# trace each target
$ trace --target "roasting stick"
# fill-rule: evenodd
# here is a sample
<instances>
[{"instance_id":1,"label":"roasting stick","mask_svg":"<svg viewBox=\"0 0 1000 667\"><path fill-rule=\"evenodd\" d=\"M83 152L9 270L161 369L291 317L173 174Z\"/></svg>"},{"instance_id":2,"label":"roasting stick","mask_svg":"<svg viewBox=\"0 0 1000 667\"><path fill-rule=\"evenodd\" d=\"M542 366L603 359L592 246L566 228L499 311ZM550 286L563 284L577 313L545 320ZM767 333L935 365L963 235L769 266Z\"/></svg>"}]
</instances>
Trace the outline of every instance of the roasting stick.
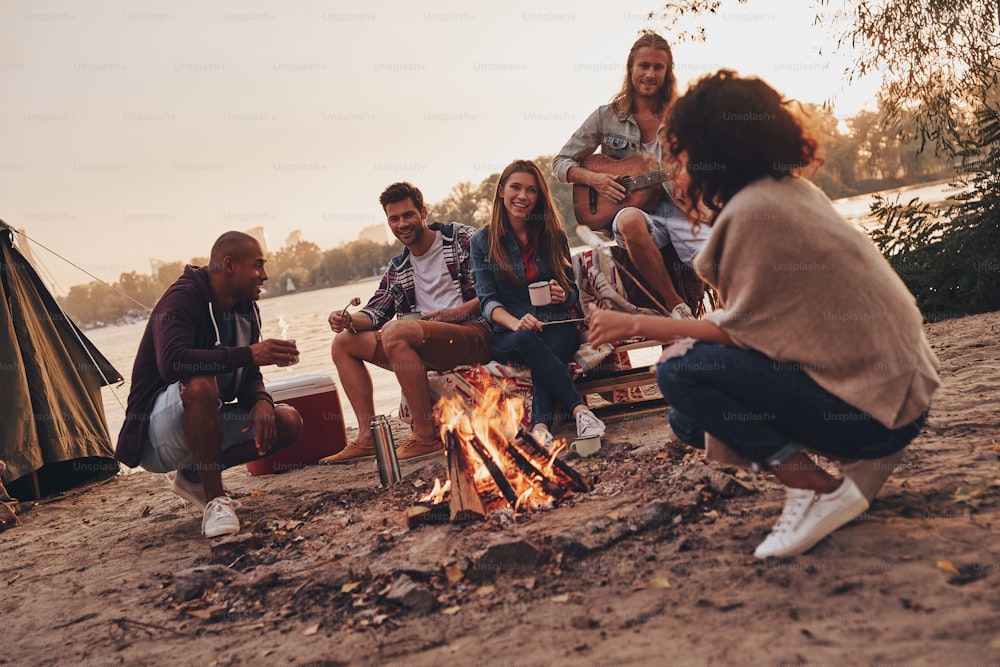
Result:
<instances>
[{"instance_id":1,"label":"roasting stick","mask_svg":"<svg viewBox=\"0 0 1000 667\"><path fill-rule=\"evenodd\" d=\"M583 322L589 319L585 317L583 318L579 318L564 320L551 321L541 322L541 326L546 326L556 324L574 323L579 322Z\"/></svg>"},{"instance_id":2,"label":"roasting stick","mask_svg":"<svg viewBox=\"0 0 1000 667\"><path fill-rule=\"evenodd\" d=\"M644 293L663 314L669 317L670 315L670 311L629 271L622 265L612 258L617 268L634 282L639 289Z\"/></svg>"},{"instance_id":3,"label":"roasting stick","mask_svg":"<svg viewBox=\"0 0 1000 667\"><path fill-rule=\"evenodd\" d=\"M342 312L342 316L347 315L347 311L349 307L361 305L361 301L359 297L355 297L350 300L348 305L344 308Z\"/></svg>"}]
</instances>

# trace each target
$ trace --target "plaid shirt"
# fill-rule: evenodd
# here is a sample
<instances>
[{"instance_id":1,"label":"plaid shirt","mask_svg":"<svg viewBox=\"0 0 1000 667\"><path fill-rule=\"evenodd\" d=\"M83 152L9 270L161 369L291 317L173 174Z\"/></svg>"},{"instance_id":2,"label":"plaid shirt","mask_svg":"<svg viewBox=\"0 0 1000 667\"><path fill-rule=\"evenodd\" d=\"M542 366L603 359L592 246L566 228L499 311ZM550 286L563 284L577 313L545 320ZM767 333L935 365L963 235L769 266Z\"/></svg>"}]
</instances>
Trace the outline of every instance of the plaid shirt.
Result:
<instances>
[{"instance_id":1,"label":"plaid shirt","mask_svg":"<svg viewBox=\"0 0 1000 667\"><path fill-rule=\"evenodd\" d=\"M414 312L416 300L412 266L409 249L405 247L402 253L392 258L373 296L362 310L373 321L375 330L379 329L396 314ZM429 230L441 232L445 261L452 283L461 293L463 301L467 302L478 297L471 268L470 240L476 231L473 227L454 222L447 224L436 222L428 225ZM488 326L479 311L473 319Z\"/></svg>"}]
</instances>

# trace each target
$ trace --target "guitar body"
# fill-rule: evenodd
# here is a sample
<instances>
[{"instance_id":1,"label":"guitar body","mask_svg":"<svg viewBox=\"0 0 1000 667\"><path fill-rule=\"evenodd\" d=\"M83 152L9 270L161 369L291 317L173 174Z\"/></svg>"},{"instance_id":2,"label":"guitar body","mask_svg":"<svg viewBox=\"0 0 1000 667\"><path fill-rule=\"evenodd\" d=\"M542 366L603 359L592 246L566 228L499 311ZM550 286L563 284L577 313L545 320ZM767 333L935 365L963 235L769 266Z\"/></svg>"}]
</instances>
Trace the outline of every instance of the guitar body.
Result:
<instances>
[{"instance_id":1,"label":"guitar body","mask_svg":"<svg viewBox=\"0 0 1000 667\"><path fill-rule=\"evenodd\" d=\"M650 213L657 205L663 192L661 185L666 179L665 173L659 169L655 159L645 154L637 154L621 159L616 159L600 154L593 154L583 162L583 167L596 172L610 174L625 186L627 190L625 198L617 203L601 195L587 185L573 184L573 202L575 215L578 222L595 231L605 231L619 211L628 207L635 207Z\"/></svg>"}]
</instances>

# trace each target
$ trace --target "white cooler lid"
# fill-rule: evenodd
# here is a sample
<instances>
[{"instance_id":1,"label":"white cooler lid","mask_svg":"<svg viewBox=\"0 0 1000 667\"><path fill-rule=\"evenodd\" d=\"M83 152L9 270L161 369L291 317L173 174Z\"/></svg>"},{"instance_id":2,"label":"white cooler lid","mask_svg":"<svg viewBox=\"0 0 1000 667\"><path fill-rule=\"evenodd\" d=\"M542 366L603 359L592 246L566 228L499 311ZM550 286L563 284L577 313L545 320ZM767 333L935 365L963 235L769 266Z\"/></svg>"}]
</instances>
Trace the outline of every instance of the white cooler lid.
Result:
<instances>
[{"instance_id":1,"label":"white cooler lid","mask_svg":"<svg viewBox=\"0 0 1000 667\"><path fill-rule=\"evenodd\" d=\"M265 382L265 387L275 401L281 401L332 391L336 391L337 387L331 376L319 374L311 374L292 377L274 381Z\"/></svg>"}]
</instances>

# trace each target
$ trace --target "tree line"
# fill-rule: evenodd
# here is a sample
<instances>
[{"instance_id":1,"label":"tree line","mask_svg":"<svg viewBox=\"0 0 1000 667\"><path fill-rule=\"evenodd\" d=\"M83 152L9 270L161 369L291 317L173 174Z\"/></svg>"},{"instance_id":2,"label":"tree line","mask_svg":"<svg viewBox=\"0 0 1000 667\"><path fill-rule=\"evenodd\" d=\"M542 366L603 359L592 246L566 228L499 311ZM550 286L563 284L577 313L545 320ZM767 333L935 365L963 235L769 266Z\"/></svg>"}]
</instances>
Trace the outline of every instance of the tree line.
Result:
<instances>
[{"instance_id":1,"label":"tree line","mask_svg":"<svg viewBox=\"0 0 1000 667\"><path fill-rule=\"evenodd\" d=\"M924 2L909 0L854 0L846 4L821 0L813 5L815 23L827 26L840 51L850 52L853 62L845 74L851 79L871 74L880 77L879 110L847 121L856 142L846 145L846 171L839 170L838 142L828 143L828 176L843 184L862 184L866 177L892 177L897 161L901 170L895 177L941 163L957 193L941 204L875 196L870 212L881 225L873 234L873 240L913 294L926 320L944 319L1000 309L1000 129L1000 0L956 0ZM699 25L677 31L692 19L718 13L723 5L745 4L747 0L674 0L651 12L675 39L705 41L706 29ZM827 193L838 197L835 184L822 183ZM862 190L884 190L889 184L872 188L861 185Z\"/></svg>"},{"instance_id":2,"label":"tree line","mask_svg":"<svg viewBox=\"0 0 1000 667\"><path fill-rule=\"evenodd\" d=\"M303 240L269 254L266 268L269 275L262 298L273 297L293 291L335 286L379 275L391 257L399 253L402 247L399 243L378 243L368 240L356 240L325 251L315 243ZM143 319L165 290L183 273L185 262L175 261L160 264L154 272L144 274L134 271L121 274L118 280L110 284L95 281L71 287L68 293L58 299L65 312L84 328ZM187 264L202 266L208 263L208 257L194 257Z\"/></svg>"}]
</instances>

